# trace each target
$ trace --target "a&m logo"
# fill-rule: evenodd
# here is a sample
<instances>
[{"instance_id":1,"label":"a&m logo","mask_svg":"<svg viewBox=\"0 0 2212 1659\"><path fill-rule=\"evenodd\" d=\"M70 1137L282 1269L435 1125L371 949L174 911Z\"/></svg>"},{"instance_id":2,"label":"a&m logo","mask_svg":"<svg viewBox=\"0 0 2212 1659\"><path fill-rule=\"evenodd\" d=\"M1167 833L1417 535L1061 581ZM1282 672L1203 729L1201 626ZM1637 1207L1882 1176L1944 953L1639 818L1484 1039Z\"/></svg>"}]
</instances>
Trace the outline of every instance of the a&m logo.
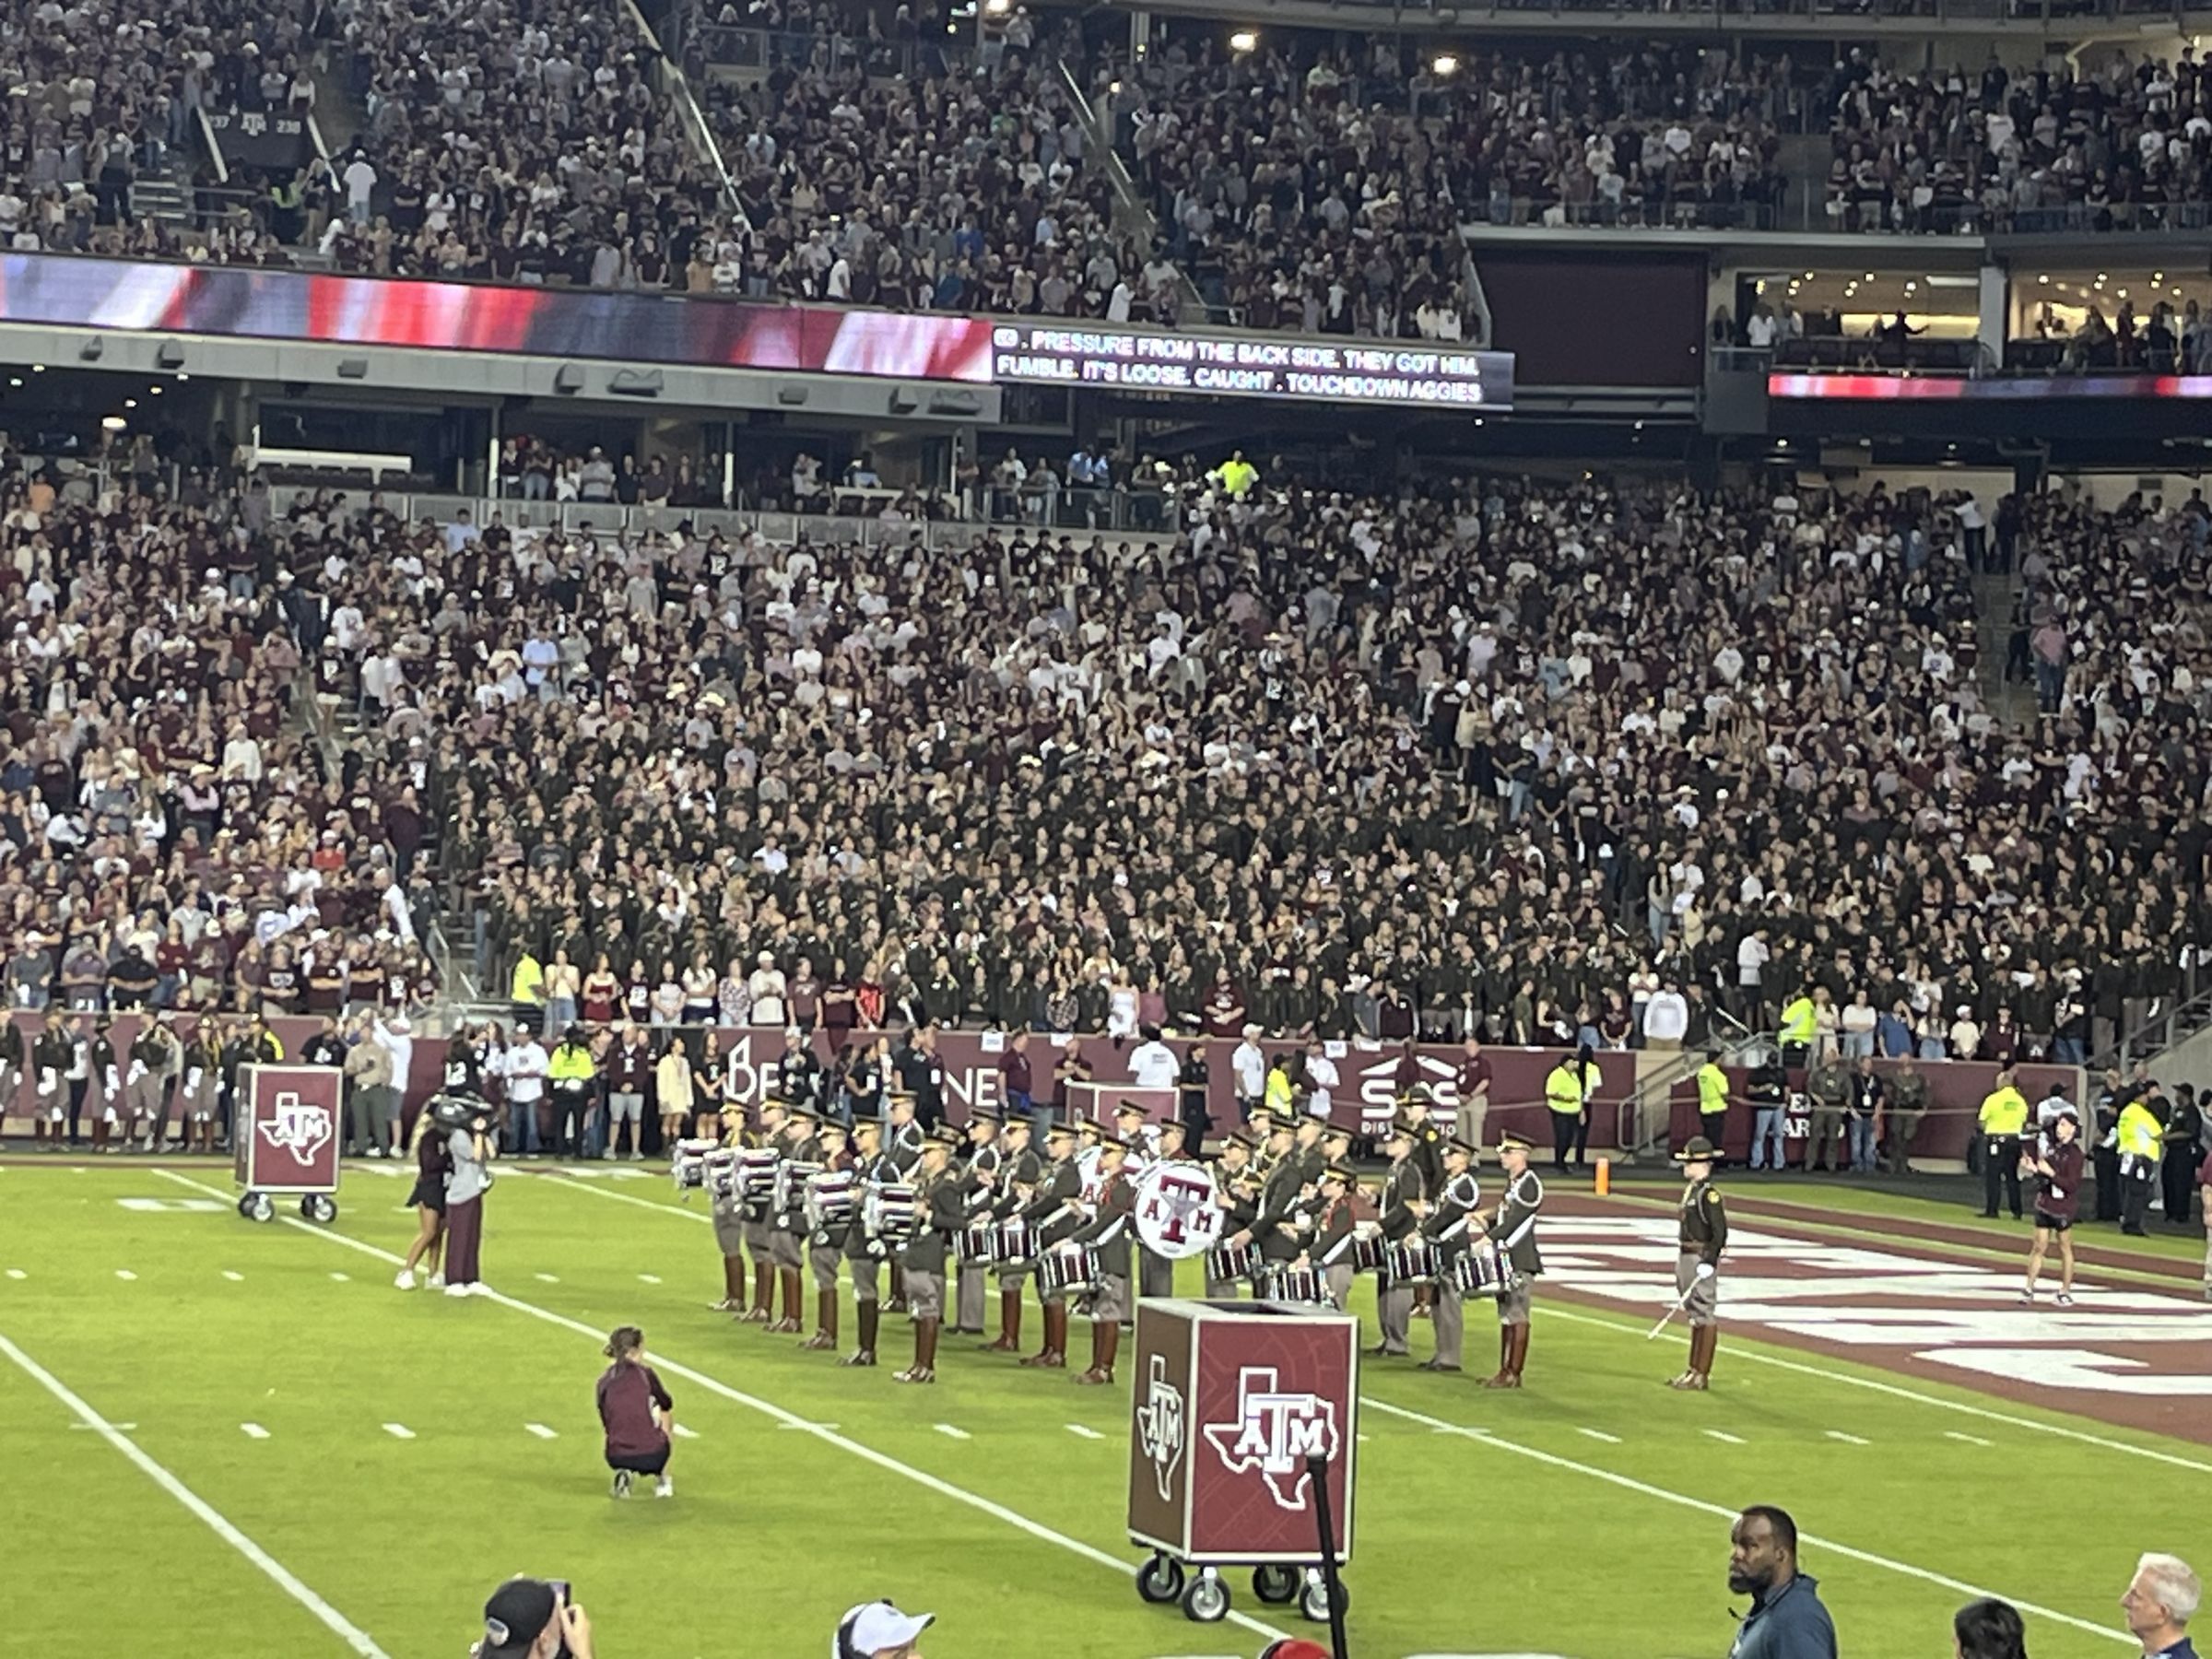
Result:
<instances>
[{"instance_id":1,"label":"a&m logo","mask_svg":"<svg viewBox=\"0 0 2212 1659\"><path fill-rule=\"evenodd\" d=\"M310 1162L319 1149L332 1138L334 1132L333 1115L327 1107L302 1101L295 1092L288 1090L275 1096L274 1115L260 1124L259 1133L271 1146L287 1152L302 1164Z\"/></svg>"},{"instance_id":2,"label":"a&m logo","mask_svg":"<svg viewBox=\"0 0 2212 1659\"><path fill-rule=\"evenodd\" d=\"M1239 1416L1233 1422L1204 1425L1201 1430L1232 1475L1257 1470L1275 1503L1287 1511L1305 1510L1312 1484L1306 1460L1314 1455L1334 1459L1339 1448L1335 1405L1309 1392L1277 1392L1277 1371L1272 1367L1246 1367L1239 1372Z\"/></svg>"},{"instance_id":3,"label":"a&m logo","mask_svg":"<svg viewBox=\"0 0 2212 1659\"><path fill-rule=\"evenodd\" d=\"M1174 1261L1205 1253L1219 1242L1225 1213L1218 1204L1211 1174L1201 1166L1158 1162L1148 1167L1135 1186L1134 1221L1141 1240L1155 1253Z\"/></svg>"},{"instance_id":4,"label":"a&m logo","mask_svg":"<svg viewBox=\"0 0 2212 1659\"><path fill-rule=\"evenodd\" d=\"M1177 1470L1185 1448L1184 1402L1181 1392L1167 1380L1165 1356L1155 1354L1150 1359L1148 1385L1144 1402L1135 1408L1140 1447L1151 1463L1159 1496L1164 1502L1171 1500Z\"/></svg>"}]
</instances>

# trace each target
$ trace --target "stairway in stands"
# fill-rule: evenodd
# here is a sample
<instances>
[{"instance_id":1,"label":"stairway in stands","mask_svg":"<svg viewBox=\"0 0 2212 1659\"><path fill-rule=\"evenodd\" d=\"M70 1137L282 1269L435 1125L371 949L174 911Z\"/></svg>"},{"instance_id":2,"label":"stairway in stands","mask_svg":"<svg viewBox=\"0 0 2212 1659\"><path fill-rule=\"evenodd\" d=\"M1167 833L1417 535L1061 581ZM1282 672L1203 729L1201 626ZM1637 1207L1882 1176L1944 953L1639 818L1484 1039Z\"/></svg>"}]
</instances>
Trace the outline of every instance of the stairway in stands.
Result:
<instances>
[{"instance_id":1,"label":"stairway in stands","mask_svg":"<svg viewBox=\"0 0 2212 1659\"><path fill-rule=\"evenodd\" d=\"M2002 726L2017 730L2032 724L2037 711L2032 684L2006 680L2004 673L2011 636L2013 609L2019 588L2018 574L1979 573L1972 578L1975 597L1979 689L1985 705Z\"/></svg>"},{"instance_id":2,"label":"stairway in stands","mask_svg":"<svg viewBox=\"0 0 2212 1659\"><path fill-rule=\"evenodd\" d=\"M189 167L173 159L164 168L140 171L130 185L130 209L134 218L151 218L178 232L191 229L194 222L194 199Z\"/></svg>"}]
</instances>

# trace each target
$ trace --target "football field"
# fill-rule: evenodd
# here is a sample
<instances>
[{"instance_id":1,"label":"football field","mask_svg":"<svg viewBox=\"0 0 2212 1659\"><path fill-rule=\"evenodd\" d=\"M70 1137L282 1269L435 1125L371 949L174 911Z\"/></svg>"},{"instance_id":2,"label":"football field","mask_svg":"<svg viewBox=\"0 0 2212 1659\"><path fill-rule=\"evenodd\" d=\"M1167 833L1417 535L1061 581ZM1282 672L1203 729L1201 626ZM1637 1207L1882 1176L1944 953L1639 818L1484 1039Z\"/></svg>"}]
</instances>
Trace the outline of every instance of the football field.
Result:
<instances>
[{"instance_id":1,"label":"football field","mask_svg":"<svg viewBox=\"0 0 2212 1659\"><path fill-rule=\"evenodd\" d=\"M878 1370L852 1370L710 1311L721 1274L705 1213L645 1170L506 1170L488 1202L485 1298L457 1300L390 1284L414 1226L399 1171L349 1167L335 1226L241 1220L220 1166L12 1163L0 1172L0 1486L11 1495L8 1640L21 1653L462 1653L489 1587L514 1571L571 1580L608 1656L818 1655L842 1609L878 1594L939 1616L930 1659L1041 1653L1081 1659L1253 1654L1271 1634L1316 1632L1292 1610L1260 1606L1239 1572L1230 1620L1204 1628L1137 1600L1124 1531L1129 1384L1089 1390L945 1335L935 1387L893 1384L911 1346L904 1319L886 1318ZM1598 1268L1564 1218L1553 1243L1575 1301L1541 1292L1525 1391L1494 1394L1474 1385L1497 1347L1488 1310L1469 1307L1467 1377L1371 1362L1362 1374L1357 1553L1348 1569L1350 1651L1365 1659L1476 1653L1641 1659L1726 1653L1734 1629L1725 1576L1729 1521L1751 1501L1790 1508L1848 1653L1944 1653L1953 1608L1985 1593L2022 1606L2036 1659L2131 1653L2114 1602L2143 1549L2207 1554L2202 1502L2212 1447L1927 1375L1729 1330L1710 1394L1663 1388L1683 1359L1678 1329L1647 1342L1658 1291ZM607 1329L635 1322L677 1401L676 1498L608 1500L592 1393ZM1588 1226L1587 1248L1650 1233L1632 1204Z\"/></svg>"}]
</instances>

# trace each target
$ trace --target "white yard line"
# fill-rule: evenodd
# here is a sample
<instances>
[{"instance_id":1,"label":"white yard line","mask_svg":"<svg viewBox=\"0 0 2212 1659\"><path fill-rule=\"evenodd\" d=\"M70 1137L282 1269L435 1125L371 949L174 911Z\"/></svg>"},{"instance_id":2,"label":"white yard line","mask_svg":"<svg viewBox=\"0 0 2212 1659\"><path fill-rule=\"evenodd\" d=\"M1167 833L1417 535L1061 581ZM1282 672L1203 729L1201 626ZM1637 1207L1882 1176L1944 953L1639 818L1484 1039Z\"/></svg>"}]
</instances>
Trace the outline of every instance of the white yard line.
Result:
<instances>
[{"instance_id":1,"label":"white yard line","mask_svg":"<svg viewBox=\"0 0 2212 1659\"><path fill-rule=\"evenodd\" d=\"M134 1271L126 1269L116 1269L114 1275L117 1279L128 1282L135 1282L138 1277Z\"/></svg>"},{"instance_id":2,"label":"white yard line","mask_svg":"<svg viewBox=\"0 0 2212 1659\"><path fill-rule=\"evenodd\" d=\"M332 1281L340 1283L350 1282L350 1276L341 1272L333 1271L329 1276Z\"/></svg>"},{"instance_id":3,"label":"white yard line","mask_svg":"<svg viewBox=\"0 0 2212 1659\"><path fill-rule=\"evenodd\" d=\"M1135 1576L1139 1564L1052 1528L1002 1504L905 1463L862 1441L837 1433L833 1425L817 1425L770 1401L739 1389L655 1349L653 1361L665 1373L682 1378L726 1400L774 1420L782 1427L811 1434L824 1443L954 1502L963 1504L1039 1541L1049 1544L1126 1578ZM604 1329L494 1290L482 1299L569 1332L599 1347L606 1341ZM344 1234L288 1215L276 1218L305 1234L396 1265L399 1255ZM1232 1608L1227 1620L1270 1641L1285 1640L1291 1632ZM559 1184L616 1201L640 1204L675 1215L687 1213L562 1178L548 1178ZM229 1197L221 1191L174 1171L160 1171L169 1180L215 1196ZM694 1218L711 1225L710 1218L699 1216Z\"/></svg>"},{"instance_id":4,"label":"white yard line","mask_svg":"<svg viewBox=\"0 0 2212 1659\"><path fill-rule=\"evenodd\" d=\"M537 1281L547 1284L559 1284L559 1279L555 1276L542 1272L533 1275Z\"/></svg>"},{"instance_id":5,"label":"white yard line","mask_svg":"<svg viewBox=\"0 0 2212 1659\"><path fill-rule=\"evenodd\" d=\"M24 1270L18 1268L8 1268L6 1272L6 1277L11 1280L21 1281L27 1279L28 1276Z\"/></svg>"},{"instance_id":6,"label":"white yard line","mask_svg":"<svg viewBox=\"0 0 2212 1659\"><path fill-rule=\"evenodd\" d=\"M1585 1427L1578 1429L1578 1432L1588 1438L1608 1444L1622 1444L1620 1437L1600 1430Z\"/></svg>"},{"instance_id":7,"label":"white yard line","mask_svg":"<svg viewBox=\"0 0 2212 1659\"><path fill-rule=\"evenodd\" d=\"M377 1642L185 1485L5 1335L0 1335L0 1353L14 1363L232 1548L270 1579L363 1659L390 1659Z\"/></svg>"},{"instance_id":8,"label":"white yard line","mask_svg":"<svg viewBox=\"0 0 2212 1659\"><path fill-rule=\"evenodd\" d=\"M641 1282L650 1285L660 1285L663 1281L659 1277L653 1275L641 1273L637 1276Z\"/></svg>"},{"instance_id":9,"label":"white yard line","mask_svg":"<svg viewBox=\"0 0 2212 1659\"><path fill-rule=\"evenodd\" d=\"M249 1422L241 1424L241 1431L250 1439L257 1441L265 1441L271 1438L269 1430L257 1423Z\"/></svg>"},{"instance_id":10,"label":"white yard line","mask_svg":"<svg viewBox=\"0 0 2212 1659\"><path fill-rule=\"evenodd\" d=\"M524 1425L527 1431L532 1435L541 1440L550 1440L558 1438L557 1431L545 1425L534 1422Z\"/></svg>"},{"instance_id":11,"label":"white yard line","mask_svg":"<svg viewBox=\"0 0 2212 1659\"><path fill-rule=\"evenodd\" d=\"M223 1270L222 1277L226 1281L236 1283L243 1282L243 1276L232 1270Z\"/></svg>"},{"instance_id":12,"label":"white yard line","mask_svg":"<svg viewBox=\"0 0 2212 1659\"><path fill-rule=\"evenodd\" d=\"M1984 1448L1991 1447L1994 1442L1985 1438L1954 1430L1945 1431L1945 1438L1964 1443Z\"/></svg>"},{"instance_id":13,"label":"white yard line","mask_svg":"<svg viewBox=\"0 0 2212 1659\"><path fill-rule=\"evenodd\" d=\"M699 1431L684 1424L679 1423L673 1426L673 1433L677 1438L694 1439L700 1438Z\"/></svg>"},{"instance_id":14,"label":"white yard line","mask_svg":"<svg viewBox=\"0 0 2212 1659\"><path fill-rule=\"evenodd\" d=\"M1706 1428L1703 1432L1708 1437L1725 1443L1741 1446L1747 1443L1742 1438L1726 1431Z\"/></svg>"},{"instance_id":15,"label":"white yard line","mask_svg":"<svg viewBox=\"0 0 2212 1659\"><path fill-rule=\"evenodd\" d=\"M1485 1447L1599 1480L1641 1496L1731 1522L1737 1518L1738 1510L1641 1481L1613 1470L1587 1465L1513 1441L1493 1436L1364 1394L1362 1407L1465 1438ZM1841 1557L1895 1572L1972 1598L1991 1597L1995 1592L1906 1562L1806 1534L1800 1535L1804 1542ZM2127 1643L2132 1640L2124 1632L2012 1596L2004 1597L2019 1609L2103 1639Z\"/></svg>"},{"instance_id":16,"label":"white yard line","mask_svg":"<svg viewBox=\"0 0 2212 1659\"><path fill-rule=\"evenodd\" d=\"M1741 1359L1830 1382L1858 1388L2002 1425L2009 1432L2018 1432L2023 1420L2019 1414L1944 1398L1897 1384L1794 1360L1738 1345L1729 1348L1731 1359ZM2053 1411L2040 1410L2032 1421L2036 1435L2061 1438L2203 1474L2212 1474L2212 1463L2069 1428ZM1588 1312L1554 1306L1540 1306L1537 1311L1543 1317L1582 1324L1642 1338L1643 1331L1625 1324Z\"/></svg>"},{"instance_id":17,"label":"white yard line","mask_svg":"<svg viewBox=\"0 0 2212 1659\"><path fill-rule=\"evenodd\" d=\"M1085 1425L1071 1423L1065 1426L1070 1433L1089 1441L1102 1441L1105 1437L1098 1431Z\"/></svg>"},{"instance_id":18,"label":"white yard line","mask_svg":"<svg viewBox=\"0 0 2212 1659\"><path fill-rule=\"evenodd\" d=\"M1871 1442L1864 1438L1841 1430L1830 1430L1826 1431L1828 1439L1856 1446L1866 1446Z\"/></svg>"},{"instance_id":19,"label":"white yard line","mask_svg":"<svg viewBox=\"0 0 2212 1659\"><path fill-rule=\"evenodd\" d=\"M405 1441L416 1439L415 1433L405 1425L394 1422L387 1422L382 1425L384 1431L394 1438Z\"/></svg>"},{"instance_id":20,"label":"white yard line","mask_svg":"<svg viewBox=\"0 0 2212 1659\"><path fill-rule=\"evenodd\" d=\"M934 1426L936 1432L959 1441L971 1440L972 1436L967 1431L947 1423L938 1423Z\"/></svg>"}]
</instances>

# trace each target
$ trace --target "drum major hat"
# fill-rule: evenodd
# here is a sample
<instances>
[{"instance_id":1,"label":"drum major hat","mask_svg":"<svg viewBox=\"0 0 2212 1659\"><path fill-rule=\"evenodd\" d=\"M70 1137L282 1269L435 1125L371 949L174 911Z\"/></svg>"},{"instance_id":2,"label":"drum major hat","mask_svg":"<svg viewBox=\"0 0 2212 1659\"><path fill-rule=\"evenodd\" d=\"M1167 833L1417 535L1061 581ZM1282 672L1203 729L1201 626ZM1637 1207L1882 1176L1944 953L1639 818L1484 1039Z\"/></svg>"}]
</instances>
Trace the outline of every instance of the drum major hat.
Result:
<instances>
[{"instance_id":1,"label":"drum major hat","mask_svg":"<svg viewBox=\"0 0 2212 1659\"><path fill-rule=\"evenodd\" d=\"M1444 1142L1443 1149L1447 1152L1457 1152L1473 1159L1478 1155L1478 1149L1475 1144L1459 1135L1453 1135Z\"/></svg>"},{"instance_id":2,"label":"drum major hat","mask_svg":"<svg viewBox=\"0 0 2212 1659\"><path fill-rule=\"evenodd\" d=\"M925 1137L924 1146L935 1146L950 1149L959 1149L964 1144L961 1133L948 1124L941 1124Z\"/></svg>"},{"instance_id":3,"label":"drum major hat","mask_svg":"<svg viewBox=\"0 0 2212 1659\"><path fill-rule=\"evenodd\" d=\"M1511 1131L1500 1134L1497 1147L1500 1152L1516 1149L1525 1152L1535 1152L1535 1144L1525 1136Z\"/></svg>"},{"instance_id":4,"label":"drum major hat","mask_svg":"<svg viewBox=\"0 0 2212 1659\"><path fill-rule=\"evenodd\" d=\"M1674 1161L1683 1164L1697 1162L1719 1163L1724 1161L1724 1155L1703 1135L1696 1135L1673 1153Z\"/></svg>"}]
</instances>

